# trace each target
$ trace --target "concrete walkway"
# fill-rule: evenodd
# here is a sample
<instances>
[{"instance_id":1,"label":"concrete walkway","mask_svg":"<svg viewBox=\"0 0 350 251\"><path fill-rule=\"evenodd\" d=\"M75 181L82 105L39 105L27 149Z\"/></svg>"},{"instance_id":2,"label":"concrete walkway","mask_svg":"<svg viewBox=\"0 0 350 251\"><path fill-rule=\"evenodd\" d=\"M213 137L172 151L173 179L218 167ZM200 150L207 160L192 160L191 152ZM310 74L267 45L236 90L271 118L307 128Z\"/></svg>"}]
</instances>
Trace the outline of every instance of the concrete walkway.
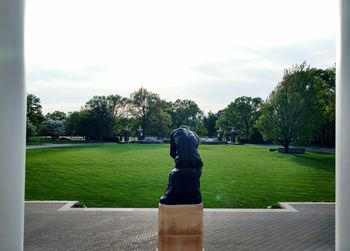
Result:
<instances>
[{"instance_id":1,"label":"concrete walkway","mask_svg":"<svg viewBox=\"0 0 350 251\"><path fill-rule=\"evenodd\" d=\"M158 218L157 209L121 209L69 208L74 203L60 202L25 202L25 227L24 250L157 250L157 228ZM335 250L335 203L290 203L284 205L286 209L204 209L204 250L292 250Z\"/></svg>"}]
</instances>

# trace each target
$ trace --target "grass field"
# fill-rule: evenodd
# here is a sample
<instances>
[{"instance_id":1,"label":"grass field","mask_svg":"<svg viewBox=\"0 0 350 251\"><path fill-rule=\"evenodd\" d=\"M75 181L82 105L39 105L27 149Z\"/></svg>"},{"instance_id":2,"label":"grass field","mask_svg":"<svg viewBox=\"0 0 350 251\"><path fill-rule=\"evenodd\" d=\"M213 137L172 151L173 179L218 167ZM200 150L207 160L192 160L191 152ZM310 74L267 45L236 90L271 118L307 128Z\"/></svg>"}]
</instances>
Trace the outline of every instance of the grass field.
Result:
<instances>
[{"instance_id":1,"label":"grass field","mask_svg":"<svg viewBox=\"0 0 350 251\"><path fill-rule=\"evenodd\" d=\"M157 207L160 197L163 193L166 185L169 173L173 166L173 162L169 155L169 145L128 145L105 144L94 145L39 149L33 149L27 150L26 170L26 200L78 200L89 207ZM276 152L269 152L266 147L254 146L242 146L220 145L215 146L201 145L199 151L204 163L201 181L201 190L205 208L263 208L281 201L335 201L335 154L309 152L304 155L298 155L280 154Z\"/></svg>"}]
</instances>

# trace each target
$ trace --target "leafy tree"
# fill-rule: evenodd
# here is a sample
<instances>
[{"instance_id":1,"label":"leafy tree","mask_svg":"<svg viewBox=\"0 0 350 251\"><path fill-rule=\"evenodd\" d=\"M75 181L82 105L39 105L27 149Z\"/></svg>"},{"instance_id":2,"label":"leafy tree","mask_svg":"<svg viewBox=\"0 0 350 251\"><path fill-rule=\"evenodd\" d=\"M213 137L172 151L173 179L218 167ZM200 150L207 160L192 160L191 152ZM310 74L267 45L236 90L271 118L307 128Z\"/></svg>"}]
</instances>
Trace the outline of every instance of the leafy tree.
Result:
<instances>
[{"instance_id":1,"label":"leafy tree","mask_svg":"<svg viewBox=\"0 0 350 251\"><path fill-rule=\"evenodd\" d=\"M84 117L83 124L85 128L85 133L90 134L85 136L89 136L97 138L102 139L102 137L108 137L112 136L115 123L114 115L108 100L106 96L95 96L86 103L84 110L87 112L84 114L88 116Z\"/></svg>"},{"instance_id":2,"label":"leafy tree","mask_svg":"<svg viewBox=\"0 0 350 251\"><path fill-rule=\"evenodd\" d=\"M46 114L46 116L44 117L49 118L53 120L56 120L65 121L67 116L66 117L66 113L59 111L54 111L54 112Z\"/></svg>"},{"instance_id":3,"label":"leafy tree","mask_svg":"<svg viewBox=\"0 0 350 251\"><path fill-rule=\"evenodd\" d=\"M123 117L127 116L128 110L128 106L129 100L126 98L119 95L108 95L106 98L107 106L108 108L115 118Z\"/></svg>"},{"instance_id":4,"label":"leafy tree","mask_svg":"<svg viewBox=\"0 0 350 251\"><path fill-rule=\"evenodd\" d=\"M216 136L216 121L217 121L219 117L218 118L218 113L216 114L209 112L208 115L203 118L203 122L205 127L207 131L207 135L208 137L212 137Z\"/></svg>"},{"instance_id":5,"label":"leafy tree","mask_svg":"<svg viewBox=\"0 0 350 251\"><path fill-rule=\"evenodd\" d=\"M66 135L75 136L89 136L88 130L89 126L88 123L83 123L87 120L88 116L88 112L86 111L76 111L68 114L65 124L66 126L66 132L65 130Z\"/></svg>"},{"instance_id":6,"label":"leafy tree","mask_svg":"<svg viewBox=\"0 0 350 251\"><path fill-rule=\"evenodd\" d=\"M121 134L124 130L126 126L130 126L129 127L133 124L131 119L130 121L129 107L130 103L130 102L128 98L122 97L118 95L110 95L106 97L106 99L108 108L113 116L115 120L115 124L113 130L115 132Z\"/></svg>"},{"instance_id":7,"label":"leafy tree","mask_svg":"<svg viewBox=\"0 0 350 251\"><path fill-rule=\"evenodd\" d=\"M39 98L32 94L27 94L27 117L32 124L33 125L38 128L39 128L41 124L44 119L44 117L42 113L42 107L40 103L40 98Z\"/></svg>"},{"instance_id":8,"label":"leafy tree","mask_svg":"<svg viewBox=\"0 0 350 251\"><path fill-rule=\"evenodd\" d=\"M303 64L294 66L290 69L285 70L283 79L271 94L266 102L262 105L261 114L258 120L257 125L265 139L275 140L285 147L287 153L289 146L292 141L299 142L307 142L322 124L322 108L324 105L324 100L322 99L325 82L320 78L312 74L309 67L306 67L305 61Z\"/></svg>"},{"instance_id":9,"label":"leafy tree","mask_svg":"<svg viewBox=\"0 0 350 251\"><path fill-rule=\"evenodd\" d=\"M65 131L65 129L64 122L60 120L54 120L50 118L46 118L42 123L41 132L41 134L47 136L51 136L53 140L57 138L61 135L64 135Z\"/></svg>"},{"instance_id":10,"label":"leafy tree","mask_svg":"<svg viewBox=\"0 0 350 251\"><path fill-rule=\"evenodd\" d=\"M224 109L222 114L219 118L217 122L217 127L222 127L224 133L229 134L233 126L235 128L236 132L244 138L248 140L250 136L256 132L254 126L256 121L260 114L260 108L262 101L262 99L258 97L255 98L243 96L236 99L232 102Z\"/></svg>"},{"instance_id":11,"label":"leafy tree","mask_svg":"<svg viewBox=\"0 0 350 251\"><path fill-rule=\"evenodd\" d=\"M134 117L138 120L144 131L144 134L147 135L151 130L152 120L154 122L156 114L160 112L160 106L159 105L160 99L159 95L151 92L144 88L140 88L140 89L130 94L129 111L133 117Z\"/></svg>"},{"instance_id":12,"label":"leafy tree","mask_svg":"<svg viewBox=\"0 0 350 251\"><path fill-rule=\"evenodd\" d=\"M204 122L204 118L205 117L201 116L196 120L195 126L192 126L191 129L192 130L198 134L198 136L206 136L208 133L207 128L205 126Z\"/></svg>"},{"instance_id":13,"label":"leafy tree","mask_svg":"<svg viewBox=\"0 0 350 251\"><path fill-rule=\"evenodd\" d=\"M311 74L324 80L326 84L322 92L324 102L323 111L323 120L324 122L318 133L314 136L314 142L318 144L330 146L335 146L335 85L336 81L335 66L334 67L328 68L324 70L322 69L311 68L310 70Z\"/></svg>"},{"instance_id":14,"label":"leafy tree","mask_svg":"<svg viewBox=\"0 0 350 251\"><path fill-rule=\"evenodd\" d=\"M170 133L171 119L170 115L166 112L167 108L167 102L163 100L158 101L155 106L152 111L155 111L150 114L150 126L148 132L151 135L157 136L158 138L163 137L168 137Z\"/></svg>"},{"instance_id":15,"label":"leafy tree","mask_svg":"<svg viewBox=\"0 0 350 251\"><path fill-rule=\"evenodd\" d=\"M35 125L31 123L30 119L27 116L26 129L26 135L27 141L28 141L30 137L35 136L37 132L37 129Z\"/></svg>"},{"instance_id":16,"label":"leafy tree","mask_svg":"<svg viewBox=\"0 0 350 251\"><path fill-rule=\"evenodd\" d=\"M126 107L128 104L128 100L118 95L110 95L108 96L95 96L87 102L84 108L78 112L73 112L69 114L66 120L66 133L69 135L83 136L87 138L98 138L109 137L117 132L121 133L128 123Z\"/></svg>"},{"instance_id":17,"label":"leafy tree","mask_svg":"<svg viewBox=\"0 0 350 251\"><path fill-rule=\"evenodd\" d=\"M182 125L187 125L193 128L196 128L199 121L202 117L204 112L200 110L198 106L194 101L185 99L186 100L183 100L177 99L172 105L171 119L172 119L173 128L176 128Z\"/></svg>"}]
</instances>

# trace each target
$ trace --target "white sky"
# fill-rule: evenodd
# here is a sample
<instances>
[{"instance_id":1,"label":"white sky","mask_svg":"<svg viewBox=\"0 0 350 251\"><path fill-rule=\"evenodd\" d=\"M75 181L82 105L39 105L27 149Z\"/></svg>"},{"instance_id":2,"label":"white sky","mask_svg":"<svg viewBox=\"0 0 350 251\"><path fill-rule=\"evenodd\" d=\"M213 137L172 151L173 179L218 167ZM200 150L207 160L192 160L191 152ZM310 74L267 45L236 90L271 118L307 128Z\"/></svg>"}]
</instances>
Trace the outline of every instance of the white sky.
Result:
<instances>
[{"instance_id":1,"label":"white sky","mask_svg":"<svg viewBox=\"0 0 350 251\"><path fill-rule=\"evenodd\" d=\"M26 5L26 32L25 36L27 75L27 91L41 98L44 113L60 110L65 112L78 110L94 95L117 94L127 96L142 86L169 101L174 101L178 98L194 100L206 113L210 110L215 112L226 107L232 101L241 95L266 98L282 78L283 70L304 61L314 67L326 68L335 65L336 0L250 0L208 1L178 0L174 1L160 0L121 1L115 0L27 0Z\"/></svg>"}]
</instances>

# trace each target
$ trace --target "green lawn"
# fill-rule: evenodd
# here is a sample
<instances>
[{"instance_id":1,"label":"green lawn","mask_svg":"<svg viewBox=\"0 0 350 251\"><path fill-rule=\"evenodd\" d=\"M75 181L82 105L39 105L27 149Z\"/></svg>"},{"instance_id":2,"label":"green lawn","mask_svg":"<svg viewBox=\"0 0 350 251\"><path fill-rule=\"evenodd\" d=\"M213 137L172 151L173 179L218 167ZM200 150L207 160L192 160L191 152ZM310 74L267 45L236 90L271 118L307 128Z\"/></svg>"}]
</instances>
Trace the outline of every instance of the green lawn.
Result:
<instances>
[{"instance_id":1,"label":"green lawn","mask_svg":"<svg viewBox=\"0 0 350 251\"><path fill-rule=\"evenodd\" d=\"M39 149L33 149L27 150L26 170L26 200L78 200L89 207L157 207L160 197L164 191L173 162L169 154L169 145L127 145L108 144L104 145L94 145ZM201 145L199 151L204 163L201 181L201 189L205 208L263 208L281 201L335 201L335 154L309 152L304 155L298 155L280 154L276 152L269 152L266 147L254 146L239 146L223 145L215 146Z\"/></svg>"}]
</instances>

